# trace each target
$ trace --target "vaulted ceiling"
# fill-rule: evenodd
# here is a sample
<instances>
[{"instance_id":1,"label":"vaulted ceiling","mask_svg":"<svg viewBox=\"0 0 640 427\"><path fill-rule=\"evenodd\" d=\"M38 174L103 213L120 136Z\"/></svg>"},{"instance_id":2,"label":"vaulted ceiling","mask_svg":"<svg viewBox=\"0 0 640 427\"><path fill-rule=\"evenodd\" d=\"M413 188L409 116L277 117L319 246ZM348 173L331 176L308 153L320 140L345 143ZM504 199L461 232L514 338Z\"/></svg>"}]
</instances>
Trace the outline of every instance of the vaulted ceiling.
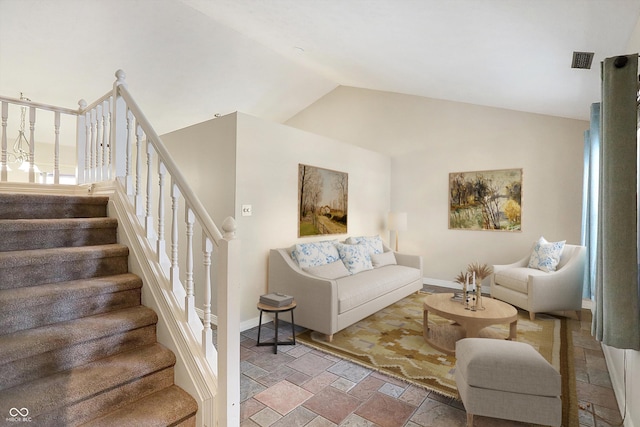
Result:
<instances>
[{"instance_id":1,"label":"vaulted ceiling","mask_svg":"<svg viewBox=\"0 0 640 427\"><path fill-rule=\"evenodd\" d=\"M126 71L129 88L160 134L237 110L282 123L339 85L360 87L587 120L590 103L600 100L600 60L640 49L640 0L627 0L0 0L0 95L19 98L20 91L35 101L75 108L80 97L92 102L111 88L117 68ZM570 68L573 51L594 52L593 66L588 70Z\"/></svg>"}]
</instances>

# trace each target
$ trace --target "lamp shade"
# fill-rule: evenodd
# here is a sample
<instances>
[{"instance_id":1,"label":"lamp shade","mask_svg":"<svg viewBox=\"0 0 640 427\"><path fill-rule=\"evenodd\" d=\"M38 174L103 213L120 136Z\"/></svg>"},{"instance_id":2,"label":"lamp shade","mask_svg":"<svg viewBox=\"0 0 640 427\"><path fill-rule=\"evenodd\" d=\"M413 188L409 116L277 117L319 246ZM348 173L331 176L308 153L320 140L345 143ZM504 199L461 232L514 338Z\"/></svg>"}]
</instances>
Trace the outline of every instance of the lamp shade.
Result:
<instances>
[{"instance_id":1,"label":"lamp shade","mask_svg":"<svg viewBox=\"0 0 640 427\"><path fill-rule=\"evenodd\" d=\"M390 212L388 216L388 229L396 231L405 231L407 228L407 212Z\"/></svg>"}]
</instances>

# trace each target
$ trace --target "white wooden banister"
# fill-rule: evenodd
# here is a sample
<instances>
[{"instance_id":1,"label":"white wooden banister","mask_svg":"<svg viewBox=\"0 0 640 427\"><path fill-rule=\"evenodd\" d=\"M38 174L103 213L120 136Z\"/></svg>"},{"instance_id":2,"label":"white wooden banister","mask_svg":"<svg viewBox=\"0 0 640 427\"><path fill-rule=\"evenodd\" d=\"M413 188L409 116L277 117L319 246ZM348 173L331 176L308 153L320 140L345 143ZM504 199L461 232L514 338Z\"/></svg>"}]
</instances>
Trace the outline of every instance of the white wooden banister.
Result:
<instances>
[{"instance_id":1,"label":"white wooden banister","mask_svg":"<svg viewBox=\"0 0 640 427\"><path fill-rule=\"evenodd\" d=\"M191 325L197 324L201 331L201 346L204 357L215 365L220 393L218 397L218 425L239 425L240 392L239 387L240 368L239 337L240 331L237 292L230 291L239 287L239 242L235 237L235 221L230 217L223 223L224 237L213 222L200 200L193 191L159 137L131 95L125 82L124 73L118 72L112 102L126 105L126 117L131 116L126 125L127 136L116 141L112 148L115 153L128 151L127 142L133 138L131 120L135 123L136 159L135 176L127 176L132 173L124 155L123 175L116 175L126 182L135 182L135 188L130 195L136 206L141 205L139 185L144 181L147 186L145 198L144 223L149 239L154 240L158 263L166 267L168 290L184 292L184 303L182 308L185 320ZM218 334L217 350L213 347L211 322L212 316L212 257L214 253L218 255L216 278ZM195 223L202 231L202 273L199 277L194 267L194 255L193 240ZM202 306L203 315L202 322L194 322L195 312L196 290L204 292L199 298L203 301ZM181 249L179 236L180 222L178 211L182 204L186 215L182 223L186 236L185 247ZM168 254L165 239L167 217L171 220L170 229L171 248ZM142 159L142 144L146 144L146 166ZM151 217L152 206L157 206L158 218ZM165 175L170 176L170 190L166 190ZM165 204L172 210L171 215L165 216ZM148 234L156 224L157 235ZM184 271L184 285L180 280L180 271ZM120 166L111 164L112 173ZM165 195L167 191L170 203L166 202Z\"/></svg>"},{"instance_id":2,"label":"white wooden banister","mask_svg":"<svg viewBox=\"0 0 640 427\"><path fill-rule=\"evenodd\" d=\"M173 162L172 157L163 145L153 143L154 147L161 159L171 159L167 166L180 189L181 193L193 208L198 223L200 223L207 232L213 234L208 236L215 242L222 238L222 235L211 219L203 205L190 187L186 184L186 180L175 163ZM159 142L160 138L156 133L138 106L126 87L120 88L120 94L129 108L134 114L137 123L144 132L148 140Z\"/></svg>"}]
</instances>

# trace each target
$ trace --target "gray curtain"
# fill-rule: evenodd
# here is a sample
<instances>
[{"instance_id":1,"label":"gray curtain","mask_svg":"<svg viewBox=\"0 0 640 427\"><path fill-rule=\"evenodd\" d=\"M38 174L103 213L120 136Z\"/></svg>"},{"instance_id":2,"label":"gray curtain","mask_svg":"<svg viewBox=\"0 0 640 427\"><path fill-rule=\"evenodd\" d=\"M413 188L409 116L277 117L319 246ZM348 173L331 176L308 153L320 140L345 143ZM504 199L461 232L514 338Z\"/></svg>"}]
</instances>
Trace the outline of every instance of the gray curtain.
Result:
<instances>
[{"instance_id":1,"label":"gray curtain","mask_svg":"<svg viewBox=\"0 0 640 427\"><path fill-rule=\"evenodd\" d=\"M638 273L638 225L637 193L638 189L637 152L637 126L638 54L605 59L602 65L602 84L599 206L595 309L592 328L595 338L610 347L640 350L640 311Z\"/></svg>"}]
</instances>

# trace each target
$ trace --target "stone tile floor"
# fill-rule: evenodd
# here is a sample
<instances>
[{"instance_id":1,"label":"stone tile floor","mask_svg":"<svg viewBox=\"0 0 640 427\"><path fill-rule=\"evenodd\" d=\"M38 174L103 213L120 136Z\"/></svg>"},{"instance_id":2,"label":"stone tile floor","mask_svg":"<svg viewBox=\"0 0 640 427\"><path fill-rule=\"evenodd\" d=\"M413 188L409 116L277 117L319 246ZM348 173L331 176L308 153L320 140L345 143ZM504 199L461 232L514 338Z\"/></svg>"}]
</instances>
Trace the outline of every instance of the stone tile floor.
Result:
<instances>
[{"instance_id":1,"label":"stone tile floor","mask_svg":"<svg viewBox=\"0 0 640 427\"><path fill-rule=\"evenodd\" d=\"M241 426L307 426L311 427L338 426L361 427L370 426L393 427L463 427L466 423L466 414L461 402L403 382L300 344L278 347L278 353L274 355L272 346L256 347L258 327L242 332L241 340ZM590 335L590 319L569 322L574 344L574 359L579 407L580 427L612 427L620 423L621 419L601 347ZM476 416L474 425L478 427L495 427L525 426L529 424ZM289 314L282 314L280 324L280 341L291 336L291 324L284 322ZM272 339L275 334L272 323L262 325L261 341ZM430 292L451 291L444 288L428 287Z\"/></svg>"}]
</instances>

